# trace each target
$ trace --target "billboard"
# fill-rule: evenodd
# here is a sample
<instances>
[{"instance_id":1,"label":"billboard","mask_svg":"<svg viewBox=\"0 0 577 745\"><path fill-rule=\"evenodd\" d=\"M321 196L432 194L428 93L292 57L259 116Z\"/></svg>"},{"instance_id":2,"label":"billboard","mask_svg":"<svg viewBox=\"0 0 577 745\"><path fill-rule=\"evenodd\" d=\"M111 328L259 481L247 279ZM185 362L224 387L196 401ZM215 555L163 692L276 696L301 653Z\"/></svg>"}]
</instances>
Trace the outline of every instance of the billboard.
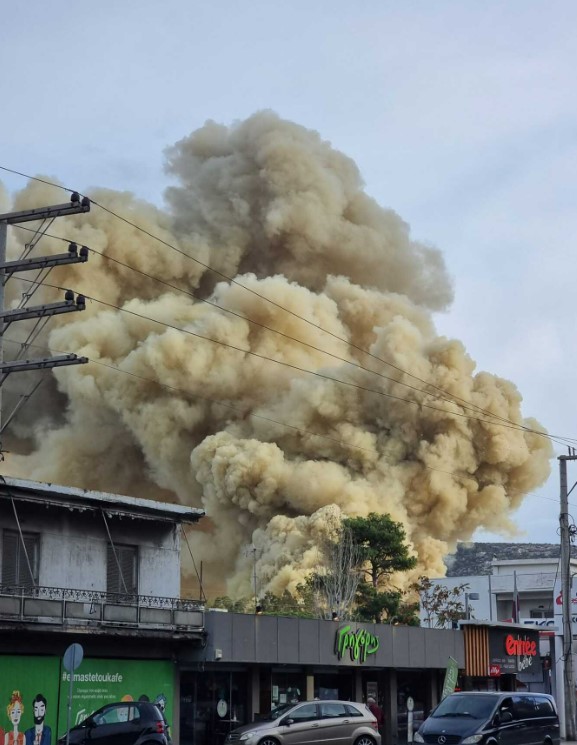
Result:
<instances>
[{"instance_id":1,"label":"billboard","mask_svg":"<svg viewBox=\"0 0 577 745\"><path fill-rule=\"evenodd\" d=\"M521 630L512 625L511 629L503 628L489 628L489 675L516 674L525 682L542 682L543 676L539 648L539 631L528 628Z\"/></svg>"},{"instance_id":2,"label":"billboard","mask_svg":"<svg viewBox=\"0 0 577 745\"><path fill-rule=\"evenodd\" d=\"M55 745L58 737L66 733L70 673L65 671L58 656L1 655L0 668L0 745ZM105 704L125 700L147 700L158 703L168 724L172 724L174 697L174 663L167 661L108 659L89 659L85 659L74 673L71 725L75 725Z\"/></svg>"},{"instance_id":3,"label":"billboard","mask_svg":"<svg viewBox=\"0 0 577 745\"><path fill-rule=\"evenodd\" d=\"M72 674L74 675L71 718L71 726L76 725L105 704L119 701L146 700L159 703L168 723L172 725L174 688L174 663L166 661L108 659L85 658L74 673L70 673L61 668L60 673L60 701L58 727L59 734L65 733L66 729L69 682Z\"/></svg>"},{"instance_id":4,"label":"billboard","mask_svg":"<svg viewBox=\"0 0 577 745\"><path fill-rule=\"evenodd\" d=\"M1 656L0 674L0 742L12 745L34 745L35 741L43 745L53 745L56 741L56 727L58 702L60 661L58 657L22 656Z\"/></svg>"}]
</instances>

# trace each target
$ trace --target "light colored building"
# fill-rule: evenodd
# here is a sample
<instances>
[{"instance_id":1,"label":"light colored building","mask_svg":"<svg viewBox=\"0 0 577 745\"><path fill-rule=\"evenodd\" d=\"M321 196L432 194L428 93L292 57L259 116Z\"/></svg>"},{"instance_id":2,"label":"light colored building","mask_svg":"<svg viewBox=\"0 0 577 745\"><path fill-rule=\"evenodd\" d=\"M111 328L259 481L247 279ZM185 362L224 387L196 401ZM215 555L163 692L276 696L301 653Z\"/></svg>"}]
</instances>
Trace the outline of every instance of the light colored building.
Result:
<instances>
[{"instance_id":1,"label":"light colored building","mask_svg":"<svg viewBox=\"0 0 577 745\"><path fill-rule=\"evenodd\" d=\"M144 698L161 703L178 743L180 671L177 662L181 647L192 648L205 644L204 609L200 600L180 599L180 536L183 523L196 523L205 513L185 506L0 477L0 692L8 698L12 691L22 696L23 715L21 729L33 728L33 697L40 693L48 700L46 720L56 739L66 731L67 694L71 671L65 661L67 648L80 644L84 658L75 672L71 724L76 724L106 702Z\"/></svg>"},{"instance_id":2,"label":"light colored building","mask_svg":"<svg viewBox=\"0 0 577 745\"><path fill-rule=\"evenodd\" d=\"M501 544L514 548L515 558L486 558L487 551L483 551L484 559L476 562L469 557L463 564L468 569L476 565L479 570L478 574L455 575L461 565L458 561L450 563L450 576L432 579L433 585L446 587L451 590L462 585L468 585L458 596L464 607L468 606L470 617L477 620L498 621L514 621L544 629L555 626L555 609L560 603L558 588L560 580L558 546L543 546L543 552L558 555L534 558L535 546L530 545L531 558L524 558L523 544ZM437 620L434 615L430 617L421 606L420 618L423 625L437 626ZM465 550L471 552L484 544L469 544ZM577 574L577 557L571 560L573 574ZM574 622L577 634L577 617ZM470 595L479 595L474 600ZM493 547L500 544L489 544Z\"/></svg>"}]
</instances>

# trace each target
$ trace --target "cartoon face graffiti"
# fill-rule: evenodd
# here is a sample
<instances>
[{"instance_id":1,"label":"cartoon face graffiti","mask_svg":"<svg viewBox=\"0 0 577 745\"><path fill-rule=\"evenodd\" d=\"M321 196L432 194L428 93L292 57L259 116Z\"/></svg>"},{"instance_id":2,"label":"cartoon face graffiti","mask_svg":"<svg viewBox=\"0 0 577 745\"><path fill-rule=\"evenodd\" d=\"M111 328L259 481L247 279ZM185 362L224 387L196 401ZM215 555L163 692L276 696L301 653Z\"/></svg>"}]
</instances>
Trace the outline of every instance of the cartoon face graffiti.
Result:
<instances>
[{"instance_id":1,"label":"cartoon face graffiti","mask_svg":"<svg viewBox=\"0 0 577 745\"><path fill-rule=\"evenodd\" d=\"M16 728L20 722L24 709L22 698L19 691L13 691L10 701L7 707L7 713L10 720L14 727Z\"/></svg>"},{"instance_id":2,"label":"cartoon face graffiti","mask_svg":"<svg viewBox=\"0 0 577 745\"><path fill-rule=\"evenodd\" d=\"M10 719L12 724L16 725L20 722L22 714L22 710L21 705L17 702L15 702L10 711Z\"/></svg>"},{"instance_id":3,"label":"cartoon face graffiti","mask_svg":"<svg viewBox=\"0 0 577 745\"><path fill-rule=\"evenodd\" d=\"M39 725L43 723L45 719L46 713L46 699L39 694L34 700L33 705L33 713L34 721L35 725Z\"/></svg>"}]
</instances>

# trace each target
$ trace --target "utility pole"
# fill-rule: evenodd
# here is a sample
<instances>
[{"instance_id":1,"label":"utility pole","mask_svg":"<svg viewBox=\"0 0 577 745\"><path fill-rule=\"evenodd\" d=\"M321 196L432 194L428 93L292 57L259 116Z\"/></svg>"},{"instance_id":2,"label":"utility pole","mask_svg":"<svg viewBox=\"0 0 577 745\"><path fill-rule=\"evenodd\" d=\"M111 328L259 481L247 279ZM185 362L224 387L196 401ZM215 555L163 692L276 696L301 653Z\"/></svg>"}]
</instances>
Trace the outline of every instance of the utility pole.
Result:
<instances>
[{"instance_id":1,"label":"utility pole","mask_svg":"<svg viewBox=\"0 0 577 745\"><path fill-rule=\"evenodd\" d=\"M5 285L13 274L27 271L48 269L59 265L86 262L88 258L88 248L82 247L79 252L75 243L69 244L68 253L34 258L22 258L16 261L6 262L7 226L34 221L52 221L56 218L90 211L90 202L87 197L81 198L77 192L73 192L68 203L61 204L10 213L0 214L0 425L2 424L1 387L9 374L15 372L46 369L67 365L88 363L88 359L74 354L69 354L41 359L4 361L3 339L5 331L13 322L33 318L43 319L57 314L85 310L85 298L80 294L75 298L71 289L65 292L64 301L26 308L22 306L11 310L5 310ZM0 460L2 456L2 445L0 441ZM0 435L5 428L0 426Z\"/></svg>"},{"instance_id":2,"label":"utility pole","mask_svg":"<svg viewBox=\"0 0 577 745\"><path fill-rule=\"evenodd\" d=\"M559 456L560 474L560 551L562 595L564 685L565 715L566 739L570 741L576 740L576 714L575 683L573 663L572 610L571 543L571 528L569 524L567 478L567 460L577 460L577 455L574 448L569 448L569 455Z\"/></svg>"}]
</instances>

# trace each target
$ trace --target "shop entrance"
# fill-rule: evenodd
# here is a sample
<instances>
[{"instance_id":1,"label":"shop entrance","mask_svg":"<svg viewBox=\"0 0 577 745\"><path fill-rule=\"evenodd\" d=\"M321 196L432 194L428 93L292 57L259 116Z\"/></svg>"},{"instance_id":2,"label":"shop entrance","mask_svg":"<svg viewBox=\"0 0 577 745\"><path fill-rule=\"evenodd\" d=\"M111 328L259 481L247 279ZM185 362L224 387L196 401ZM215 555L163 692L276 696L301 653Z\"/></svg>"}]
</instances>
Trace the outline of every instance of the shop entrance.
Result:
<instances>
[{"instance_id":1,"label":"shop entrance","mask_svg":"<svg viewBox=\"0 0 577 745\"><path fill-rule=\"evenodd\" d=\"M248 677L245 672L219 669L218 671L192 672L183 671L181 675L180 698L180 745L222 745L229 731L249 721L247 717L248 707Z\"/></svg>"},{"instance_id":2,"label":"shop entrance","mask_svg":"<svg viewBox=\"0 0 577 745\"><path fill-rule=\"evenodd\" d=\"M398 743L407 743L407 727L408 719L407 700L411 697L414 703L413 716L413 733L417 730L429 713L428 709L430 697L431 675L427 673L404 670L398 670L397 675L397 708L398 730Z\"/></svg>"}]
</instances>

